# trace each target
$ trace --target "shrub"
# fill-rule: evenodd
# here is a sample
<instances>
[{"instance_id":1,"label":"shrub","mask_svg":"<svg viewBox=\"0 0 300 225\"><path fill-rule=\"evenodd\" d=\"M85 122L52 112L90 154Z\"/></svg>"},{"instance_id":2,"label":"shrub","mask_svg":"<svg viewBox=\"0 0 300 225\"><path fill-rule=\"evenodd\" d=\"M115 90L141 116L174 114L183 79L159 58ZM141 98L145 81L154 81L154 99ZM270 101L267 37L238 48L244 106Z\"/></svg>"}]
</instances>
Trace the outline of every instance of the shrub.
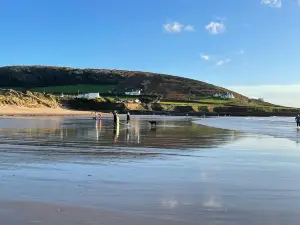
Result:
<instances>
[{"instance_id":1,"label":"shrub","mask_svg":"<svg viewBox=\"0 0 300 225\"><path fill-rule=\"evenodd\" d=\"M106 97L105 100L107 103L116 103L116 100L114 98L110 97Z\"/></svg>"},{"instance_id":2,"label":"shrub","mask_svg":"<svg viewBox=\"0 0 300 225\"><path fill-rule=\"evenodd\" d=\"M94 99L95 102L102 103L107 101L103 98L102 97Z\"/></svg>"}]
</instances>

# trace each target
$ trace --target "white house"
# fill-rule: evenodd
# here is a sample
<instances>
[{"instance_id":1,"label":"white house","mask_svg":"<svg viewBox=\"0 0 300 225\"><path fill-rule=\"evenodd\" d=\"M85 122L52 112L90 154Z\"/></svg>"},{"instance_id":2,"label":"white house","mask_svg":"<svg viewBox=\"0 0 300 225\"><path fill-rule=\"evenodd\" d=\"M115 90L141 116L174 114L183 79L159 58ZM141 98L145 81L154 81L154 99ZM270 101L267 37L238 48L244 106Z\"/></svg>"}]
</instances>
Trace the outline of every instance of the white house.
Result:
<instances>
[{"instance_id":1,"label":"white house","mask_svg":"<svg viewBox=\"0 0 300 225\"><path fill-rule=\"evenodd\" d=\"M212 96L216 98L229 99L234 99L235 98L233 94L228 92L224 93L217 93Z\"/></svg>"},{"instance_id":2,"label":"white house","mask_svg":"<svg viewBox=\"0 0 300 225\"><path fill-rule=\"evenodd\" d=\"M77 98L86 99L91 99L100 98L100 97L99 93L86 93L84 94L79 94L78 93Z\"/></svg>"},{"instance_id":3,"label":"white house","mask_svg":"<svg viewBox=\"0 0 300 225\"><path fill-rule=\"evenodd\" d=\"M141 95L141 90L136 89L136 90L127 91L126 90L125 95Z\"/></svg>"}]
</instances>

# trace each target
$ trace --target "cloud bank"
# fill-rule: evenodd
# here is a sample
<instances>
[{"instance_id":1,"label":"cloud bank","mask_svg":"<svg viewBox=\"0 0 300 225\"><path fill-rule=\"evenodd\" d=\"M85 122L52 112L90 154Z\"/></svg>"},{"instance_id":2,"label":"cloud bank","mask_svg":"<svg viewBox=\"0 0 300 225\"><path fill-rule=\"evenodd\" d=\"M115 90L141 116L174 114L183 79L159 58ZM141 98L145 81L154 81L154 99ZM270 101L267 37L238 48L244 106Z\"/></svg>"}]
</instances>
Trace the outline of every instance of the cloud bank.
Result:
<instances>
[{"instance_id":1,"label":"cloud bank","mask_svg":"<svg viewBox=\"0 0 300 225\"><path fill-rule=\"evenodd\" d=\"M247 96L250 97L258 98L262 98L266 101L276 104L286 106L295 107L299 107L300 109L300 98L299 100L300 92L300 82L299 84L283 85L268 85L246 86L228 86L228 89L232 90Z\"/></svg>"}]
</instances>

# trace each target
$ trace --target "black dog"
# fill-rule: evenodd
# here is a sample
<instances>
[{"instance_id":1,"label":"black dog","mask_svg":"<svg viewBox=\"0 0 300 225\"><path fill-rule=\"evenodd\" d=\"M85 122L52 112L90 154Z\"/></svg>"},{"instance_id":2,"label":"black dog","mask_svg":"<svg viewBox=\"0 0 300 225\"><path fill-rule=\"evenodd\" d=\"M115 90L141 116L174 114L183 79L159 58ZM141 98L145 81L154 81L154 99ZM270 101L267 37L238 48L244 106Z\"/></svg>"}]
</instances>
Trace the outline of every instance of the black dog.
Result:
<instances>
[{"instance_id":1,"label":"black dog","mask_svg":"<svg viewBox=\"0 0 300 225\"><path fill-rule=\"evenodd\" d=\"M150 121L148 122L152 125L151 126L155 125L155 127L157 123L155 122L157 121Z\"/></svg>"}]
</instances>

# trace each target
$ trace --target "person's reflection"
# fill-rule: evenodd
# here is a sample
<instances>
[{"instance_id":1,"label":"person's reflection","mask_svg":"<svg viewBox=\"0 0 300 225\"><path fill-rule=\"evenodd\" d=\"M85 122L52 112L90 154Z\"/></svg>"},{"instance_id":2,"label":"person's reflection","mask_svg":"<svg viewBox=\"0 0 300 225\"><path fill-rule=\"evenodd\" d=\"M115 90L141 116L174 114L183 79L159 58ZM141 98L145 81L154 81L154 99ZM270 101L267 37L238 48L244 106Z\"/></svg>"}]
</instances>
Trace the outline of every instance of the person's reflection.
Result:
<instances>
[{"instance_id":1,"label":"person's reflection","mask_svg":"<svg viewBox=\"0 0 300 225\"><path fill-rule=\"evenodd\" d=\"M98 142L99 138L99 133L101 132L102 128L102 120L101 119L97 119L96 122L95 126L96 132L96 139Z\"/></svg>"},{"instance_id":2,"label":"person's reflection","mask_svg":"<svg viewBox=\"0 0 300 225\"><path fill-rule=\"evenodd\" d=\"M100 119L99 122L99 126L98 126L100 133L102 129L102 119Z\"/></svg>"},{"instance_id":3,"label":"person's reflection","mask_svg":"<svg viewBox=\"0 0 300 225\"><path fill-rule=\"evenodd\" d=\"M64 135L64 131L62 127L60 130L60 137L61 141L63 141Z\"/></svg>"},{"instance_id":4,"label":"person's reflection","mask_svg":"<svg viewBox=\"0 0 300 225\"><path fill-rule=\"evenodd\" d=\"M119 123L115 124L117 125L114 125L114 143L117 143L118 142L119 132Z\"/></svg>"},{"instance_id":5,"label":"person's reflection","mask_svg":"<svg viewBox=\"0 0 300 225\"><path fill-rule=\"evenodd\" d=\"M156 131L156 126L151 126L149 131L154 132Z\"/></svg>"},{"instance_id":6,"label":"person's reflection","mask_svg":"<svg viewBox=\"0 0 300 225\"><path fill-rule=\"evenodd\" d=\"M128 145L130 137L129 134L129 128L127 126L126 133L126 142Z\"/></svg>"}]
</instances>

